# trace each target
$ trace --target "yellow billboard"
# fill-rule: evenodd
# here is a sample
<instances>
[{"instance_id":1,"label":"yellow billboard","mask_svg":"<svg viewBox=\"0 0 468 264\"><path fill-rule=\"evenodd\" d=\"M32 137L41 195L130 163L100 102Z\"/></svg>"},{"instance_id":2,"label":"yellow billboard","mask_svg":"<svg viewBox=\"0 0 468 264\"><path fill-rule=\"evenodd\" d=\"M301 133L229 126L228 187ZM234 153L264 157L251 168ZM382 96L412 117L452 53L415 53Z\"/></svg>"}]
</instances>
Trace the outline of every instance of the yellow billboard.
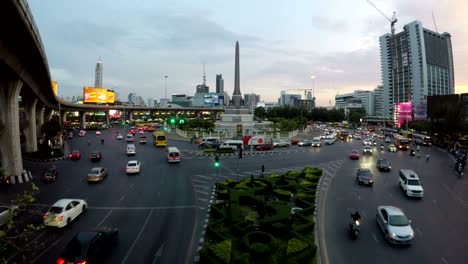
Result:
<instances>
[{"instance_id":1,"label":"yellow billboard","mask_svg":"<svg viewBox=\"0 0 468 264\"><path fill-rule=\"evenodd\" d=\"M56 94L57 96L57 82L56 81L52 81L52 88L55 96Z\"/></svg>"},{"instance_id":2,"label":"yellow billboard","mask_svg":"<svg viewBox=\"0 0 468 264\"><path fill-rule=\"evenodd\" d=\"M116 103L115 102L115 95L114 91L110 90L107 90L107 103L112 104Z\"/></svg>"},{"instance_id":3,"label":"yellow billboard","mask_svg":"<svg viewBox=\"0 0 468 264\"><path fill-rule=\"evenodd\" d=\"M97 103L106 104L107 102L107 89L90 87L84 87L84 89L83 94L84 92L83 99L84 103Z\"/></svg>"}]
</instances>

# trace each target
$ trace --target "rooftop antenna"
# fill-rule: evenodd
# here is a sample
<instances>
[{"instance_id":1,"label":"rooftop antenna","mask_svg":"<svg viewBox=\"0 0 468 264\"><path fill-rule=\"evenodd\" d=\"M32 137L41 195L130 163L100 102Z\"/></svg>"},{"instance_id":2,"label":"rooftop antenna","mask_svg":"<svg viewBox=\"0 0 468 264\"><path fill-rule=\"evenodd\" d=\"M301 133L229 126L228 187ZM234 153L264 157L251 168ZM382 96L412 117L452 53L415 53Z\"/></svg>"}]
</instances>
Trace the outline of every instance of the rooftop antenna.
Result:
<instances>
[{"instance_id":1,"label":"rooftop antenna","mask_svg":"<svg viewBox=\"0 0 468 264\"><path fill-rule=\"evenodd\" d=\"M432 10L432 18L436 32L439 33L438 30L435 18L434 16L434 12Z\"/></svg>"},{"instance_id":2,"label":"rooftop antenna","mask_svg":"<svg viewBox=\"0 0 468 264\"><path fill-rule=\"evenodd\" d=\"M205 66L205 62L203 62L203 85L206 86L206 81Z\"/></svg>"}]
</instances>

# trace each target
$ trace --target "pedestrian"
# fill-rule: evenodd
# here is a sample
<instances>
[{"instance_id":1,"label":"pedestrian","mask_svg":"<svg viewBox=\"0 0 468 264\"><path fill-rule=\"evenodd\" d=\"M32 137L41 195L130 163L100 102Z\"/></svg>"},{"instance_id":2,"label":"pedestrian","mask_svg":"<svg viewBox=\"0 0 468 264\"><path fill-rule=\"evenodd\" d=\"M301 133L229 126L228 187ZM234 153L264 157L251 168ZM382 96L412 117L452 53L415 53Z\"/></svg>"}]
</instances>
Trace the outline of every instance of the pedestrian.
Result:
<instances>
[{"instance_id":1,"label":"pedestrian","mask_svg":"<svg viewBox=\"0 0 468 264\"><path fill-rule=\"evenodd\" d=\"M420 146L418 144L416 148L417 152L421 151L420 150Z\"/></svg>"},{"instance_id":2,"label":"pedestrian","mask_svg":"<svg viewBox=\"0 0 468 264\"><path fill-rule=\"evenodd\" d=\"M426 153L426 163L429 161L430 155L429 153Z\"/></svg>"}]
</instances>

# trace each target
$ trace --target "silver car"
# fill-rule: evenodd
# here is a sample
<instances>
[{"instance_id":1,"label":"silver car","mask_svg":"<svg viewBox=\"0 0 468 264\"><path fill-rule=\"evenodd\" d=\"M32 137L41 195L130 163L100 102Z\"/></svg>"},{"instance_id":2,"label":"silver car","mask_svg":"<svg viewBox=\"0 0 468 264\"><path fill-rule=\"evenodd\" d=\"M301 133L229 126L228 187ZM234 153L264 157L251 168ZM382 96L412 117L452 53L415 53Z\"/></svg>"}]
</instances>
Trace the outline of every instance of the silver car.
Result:
<instances>
[{"instance_id":1,"label":"silver car","mask_svg":"<svg viewBox=\"0 0 468 264\"><path fill-rule=\"evenodd\" d=\"M412 242L414 238L414 232L410 224L412 222L406 216L401 209L393 206L379 206L377 209L376 220L381 229L384 234L386 239L391 243L398 244L408 244Z\"/></svg>"},{"instance_id":2,"label":"silver car","mask_svg":"<svg viewBox=\"0 0 468 264\"><path fill-rule=\"evenodd\" d=\"M105 177L108 175L108 171L106 168L100 167L94 167L96 168L92 168L90 172L88 173L87 178L88 182L92 182L103 181L104 177Z\"/></svg>"},{"instance_id":3,"label":"silver car","mask_svg":"<svg viewBox=\"0 0 468 264\"><path fill-rule=\"evenodd\" d=\"M275 148L282 147L289 147L290 145L290 143L289 142L284 140L279 140L281 141L274 142L273 144Z\"/></svg>"}]
</instances>

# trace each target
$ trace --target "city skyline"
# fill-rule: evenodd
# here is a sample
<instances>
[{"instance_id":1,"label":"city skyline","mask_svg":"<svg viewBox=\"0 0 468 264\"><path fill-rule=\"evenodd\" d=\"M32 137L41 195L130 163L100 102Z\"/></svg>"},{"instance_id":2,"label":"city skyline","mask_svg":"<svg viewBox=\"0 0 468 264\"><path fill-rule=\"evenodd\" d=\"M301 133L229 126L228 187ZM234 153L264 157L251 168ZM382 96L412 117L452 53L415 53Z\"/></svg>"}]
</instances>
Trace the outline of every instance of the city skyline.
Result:
<instances>
[{"instance_id":1,"label":"city skyline","mask_svg":"<svg viewBox=\"0 0 468 264\"><path fill-rule=\"evenodd\" d=\"M141 1L138 5L101 1L97 3L89 1L55 3L57 2L32 0L30 6L40 31L47 55L52 78L58 82L60 95L68 96L78 94L82 87L93 82L93 75L89 73L98 55L106 59L106 74L103 80L104 88L115 89L123 95L135 90L144 97L164 98L164 76L168 74L168 94L188 93L200 82L200 64L206 62L207 86L216 87L216 74L222 74L225 81L224 90L232 95L234 82L232 46L238 38L242 45L242 56L241 81L242 93L258 93L266 101L275 101L281 90L312 88L311 74L315 75L315 94L318 106L328 106L337 93L344 93L356 90L371 90L381 84L379 49L379 36L389 32L389 24L367 1L353 2L338 0L329 3L298 1L294 5L278 2L260 2L253 4L233 3L215 4L204 2L193 4L189 2L169 3L158 1ZM375 4L388 15L396 10L398 21L396 28L399 32L405 24L418 19L427 28L435 31L432 16L434 12L439 32L448 32L452 35L455 75L455 91L460 92L468 87L468 76L463 74L468 64L468 51L463 44L468 32L467 28L463 26L464 14L468 4L461 1L445 2L441 4L437 1L414 1L410 3L398 0L388 2L374 0ZM130 23L114 24L110 18L120 15L142 13ZM243 20L239 21L237 13L243 13ZM49 17L50 11L56 15ZM200 12L207 15L199 17Z\"/></svg>"}]
</instances>

